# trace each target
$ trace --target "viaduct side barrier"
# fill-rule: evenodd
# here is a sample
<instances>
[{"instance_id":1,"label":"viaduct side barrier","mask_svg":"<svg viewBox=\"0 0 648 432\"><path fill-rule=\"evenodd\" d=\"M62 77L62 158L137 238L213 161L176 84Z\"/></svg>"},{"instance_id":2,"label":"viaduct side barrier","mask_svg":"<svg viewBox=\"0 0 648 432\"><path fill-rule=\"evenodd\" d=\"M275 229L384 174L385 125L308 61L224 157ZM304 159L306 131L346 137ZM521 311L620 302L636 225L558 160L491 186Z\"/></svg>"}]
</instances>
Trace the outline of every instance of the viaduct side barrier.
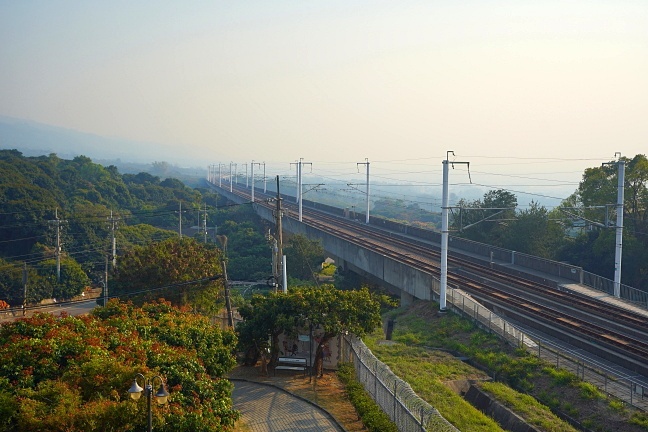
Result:
<instances>
[{"instance_id":1,"label":"viaduct side barrier","mask_svg":"<svg viewBox=\"0 0 648 432\"><path fill-rule=\"evenodd\" d=\"M587 286L610 295L614 295L614 281L586 271L581 267L530 255L485 244L458 237L450 236L449 241L449 246L455 253L463 251L485 258L478 263L493 262L493 267L503 272L557 288L560 284L559 280L564 280ZM441 241L441 233L439 232L377 217L370 216L370 224L439 245ZM648 291L621 284L620 298L630 302L644 309L648 309ZM349 212L339 208L311 201L304 200L302 204L340 216L350 217L359 221L365 221L365 213L359 212ZM546 274L549 278L535 275L514 269L509 265L513 265ZM463 259L471 260L470 256L464 256Z\"/></svg>"}]
</instances>

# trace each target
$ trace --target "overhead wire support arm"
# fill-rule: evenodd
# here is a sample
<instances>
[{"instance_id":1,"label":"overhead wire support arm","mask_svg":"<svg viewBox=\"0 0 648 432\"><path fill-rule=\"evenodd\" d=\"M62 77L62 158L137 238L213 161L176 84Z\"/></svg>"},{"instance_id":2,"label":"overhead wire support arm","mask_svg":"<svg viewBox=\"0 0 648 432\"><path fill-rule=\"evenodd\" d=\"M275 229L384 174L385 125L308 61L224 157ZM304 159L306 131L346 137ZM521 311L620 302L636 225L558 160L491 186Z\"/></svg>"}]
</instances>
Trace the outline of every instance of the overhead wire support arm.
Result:
<instances>
[{"instance_id":1,"label":"overhead wire support arm","mask_svg":"<svg viewBox=\"0 0 648 432\"><path fill-rule=\"evenodd\" d=\"M608 228L610 227L605 224L603 224L599 222L593 221L584 217L570 212L563 208L558 207L557 209L571 218L577 220L582 220L600 228Z\"/></svg>"},{"instance_id":2,"label":"overhead wire support arm","mask_svg":"<svg viewBox=\"0 0 648 432\"><path fill-rule=\"evenodd\" d=\"M470 228L483 222L490 221L499 221L497 220L492 220L490 219L510 209L501 209L501 210L486 217L474 223L470 224L464 227L462 226L461 225L459 231L462 231L466 229ZM465 210L472 210L473 208L462 208L460 209ZM486 209L481 209L484 210L488 210ZM475 210L478 208L474 208L475 209ZM511 220L513 219L508 219Z\"/></svg>"}]
</instances>

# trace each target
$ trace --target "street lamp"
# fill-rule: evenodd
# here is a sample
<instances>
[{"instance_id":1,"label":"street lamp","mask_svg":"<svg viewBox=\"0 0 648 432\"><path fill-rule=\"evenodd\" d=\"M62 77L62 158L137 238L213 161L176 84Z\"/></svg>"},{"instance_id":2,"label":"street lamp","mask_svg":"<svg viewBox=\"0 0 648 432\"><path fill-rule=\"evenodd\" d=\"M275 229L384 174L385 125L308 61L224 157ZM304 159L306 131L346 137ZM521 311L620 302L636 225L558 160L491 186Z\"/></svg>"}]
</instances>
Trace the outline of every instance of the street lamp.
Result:
<instances>
[{"instance_id":1,"label":"street lamp","mask_svg":"<svg viewBox=\"0 0 648 432\"><path fill-rule=\"evenodd\" d=\"M160 381L160 386L155 396L156 402L160 405L166 404L168 400L169 394L165 388L164 382L161 377L156 375L149 379L138 372L135 377L132 385L128 391L130 396L133 400L137 400L141 397L143 389L147 398L148 420L147 432L152 432L152 415L151 402L153 394L153 386L156 378ZM144 388L140 387L137 381L138 376L142 379L145 385Z\"/></svg>"}]
</instances>

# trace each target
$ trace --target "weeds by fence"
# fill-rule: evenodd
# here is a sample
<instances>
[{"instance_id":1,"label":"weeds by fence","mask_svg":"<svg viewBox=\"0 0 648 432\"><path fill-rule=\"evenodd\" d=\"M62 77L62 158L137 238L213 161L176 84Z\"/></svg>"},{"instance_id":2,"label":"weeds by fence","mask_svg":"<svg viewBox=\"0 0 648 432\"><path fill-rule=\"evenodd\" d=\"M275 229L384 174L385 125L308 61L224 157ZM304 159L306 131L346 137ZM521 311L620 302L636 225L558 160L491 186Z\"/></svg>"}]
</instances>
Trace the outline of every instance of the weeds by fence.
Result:
<instances>
[{"instance_id":1,"label":"weeds by fence","mask_svg":"<svg viewBox=\"0 0 648 432\"><path fill-rule=\"evenodd\" d=\"M626 403L644 411L648 411L648 390L638 381L631 377L618 375L600 365L589 363L586 359L578 357L559 348L532 338L494 313L475 301L458 289L449 288L447 294L447 303L456 311L462 315L470 318L483 328L498 335L515 347L523 347L529 352L558 367L570 371L585 381L595 385L602 391L619 399Z\"/></svg>"},{"instance_id":2,"label":"weeds by fence","mask_svg":"<svg viewBox=\"0 0 648 432\"><path fill-rule=\"evenodd\" d=\"M397 426L399 431L404 432L443 431L459 431L455 427L442 417L437 410L418 396L407 383L395 375L386 365L376 358L361 340L349 335L342 338L340 355L342 360L354 364L357 379L362 383L365 389Z\"/></svg>"}]
</instances>

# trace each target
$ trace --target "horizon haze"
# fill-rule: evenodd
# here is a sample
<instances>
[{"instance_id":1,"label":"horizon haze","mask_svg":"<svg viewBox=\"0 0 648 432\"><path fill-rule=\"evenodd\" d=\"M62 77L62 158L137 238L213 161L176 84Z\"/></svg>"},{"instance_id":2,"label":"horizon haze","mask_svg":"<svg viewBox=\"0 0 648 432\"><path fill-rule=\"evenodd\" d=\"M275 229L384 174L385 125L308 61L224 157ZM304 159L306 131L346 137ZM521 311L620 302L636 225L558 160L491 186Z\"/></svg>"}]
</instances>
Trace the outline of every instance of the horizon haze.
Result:
<instances>
[{"instance_id":1,"label":"horizon haze","mask_svg":"<svg viewBox=\"0 0 648 432\"><path fill-rule=\"evenodd\" d=\"M191 166L237 163L238 168L264 160L274 175L295 175L291 163L301 158L312 163L312 176L361 182L365 157L371 162L372 180L436 189L441 182L441 163L449 150L455 151L454 161L470 161L470 176L460 164L451 174L452 188L510 189L522 200L550 198L556 204L576 189L585 168L613 160L617 151L627 158L646 151L648 133L648 2L636 1L449 2L389 1L325 2L142 2L78 3L54 0L0 3L0 116L92 135L87 147L104 159L104 152L126 160L161 160ZM12 149L11 136L0 135L0 147Z\"/></svg>"}]
</instances>

